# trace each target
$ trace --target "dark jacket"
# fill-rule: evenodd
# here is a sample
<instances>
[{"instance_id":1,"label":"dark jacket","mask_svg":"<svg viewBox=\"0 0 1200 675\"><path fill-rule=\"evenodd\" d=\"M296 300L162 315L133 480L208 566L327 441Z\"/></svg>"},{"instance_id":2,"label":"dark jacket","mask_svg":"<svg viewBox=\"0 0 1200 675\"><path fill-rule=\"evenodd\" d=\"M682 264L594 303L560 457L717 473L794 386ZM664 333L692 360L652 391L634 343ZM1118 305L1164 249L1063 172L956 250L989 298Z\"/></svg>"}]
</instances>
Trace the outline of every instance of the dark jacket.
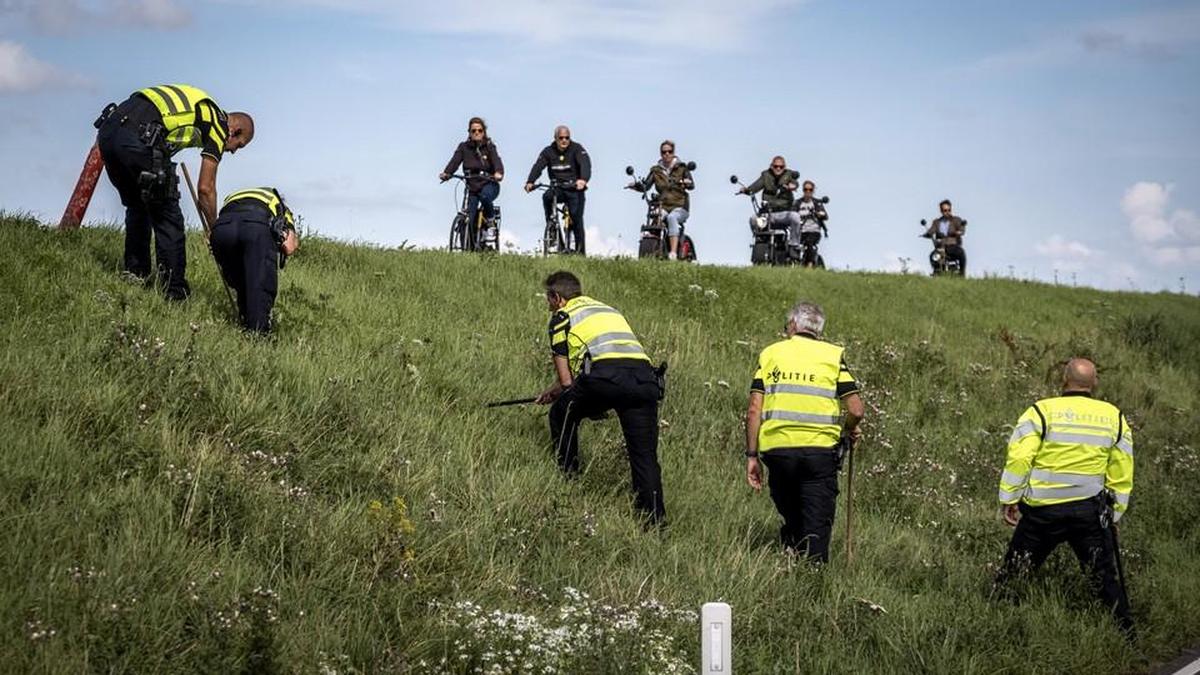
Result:
<instances>
[{"instance_id":1,"label":"dark jacket","mask_svg":"<svg viewBox=\"0 0 1200 675\"><path fill-rule=\"evenodd\" d=\"M951 246L961 245L966 225L964 220L956 216L940 217L931 222L924 236L932 237L937 240L941 240L944 245ZM947 221L946 232L946 236L941 236L942 224L943 219Z\"/></svg>"},{"instance_id":2,"label":"dark jacket","mask_svg":"<svg viewBox=\"0 0 1200 675\"><path fill-rule=\"evenodd\" d=\"M560 151L554 142L540 152L536 161L530 171L527 182L532 183L536 182L542 171L548 168L551 180L573 182L579 179L590 182L591 170L591 163L587 151L579 143L571 141L566 150Z\"/></svg>"},{"instance_id":3,"label":"dark jacket","mask_svg":"<svg viewBox=\"0 0 1200 675\"><path fill-rule=\"evenodd\" d=\"M799 185L799 172L790 169L786 170L777 178L771 170L767 169L762 172L759 178L747 187L748 192L753 193L762 190L764 204L770 212L787 211L792 207L794 200L794 190L784 187L789 184Z\"/></svg>"},{"instance_id":4,"label":"dark jacket","mask_svg":"<svg viewBox=\"0 0 1200 675\"><path fill-rule=\"evenodd\" d=\"M677 159L669 171L664 168L661 163L655 163L650 170L643 186L647 190L652 183L659 196L661 206L667 213L676 208L690 209L690 197L687 192L694 188L694 183L686 188L681 184L684 179L694 179L685 162Z\"/></svg>"},{"instance_id":5,"label":"dark jacket","mask_svg":"<svg viewBox=\"0 0 1200 675\"><path fill-rule=\"evenodd\" d=\"M465 173L468 177L467 184L470 192L477 193L489 181L492 174L504 172L503 163L494 143L489 139L483 142L464 141L459 144L444 170L445 174L453 174L461 164Z\"/></svg>"}]
</instances>

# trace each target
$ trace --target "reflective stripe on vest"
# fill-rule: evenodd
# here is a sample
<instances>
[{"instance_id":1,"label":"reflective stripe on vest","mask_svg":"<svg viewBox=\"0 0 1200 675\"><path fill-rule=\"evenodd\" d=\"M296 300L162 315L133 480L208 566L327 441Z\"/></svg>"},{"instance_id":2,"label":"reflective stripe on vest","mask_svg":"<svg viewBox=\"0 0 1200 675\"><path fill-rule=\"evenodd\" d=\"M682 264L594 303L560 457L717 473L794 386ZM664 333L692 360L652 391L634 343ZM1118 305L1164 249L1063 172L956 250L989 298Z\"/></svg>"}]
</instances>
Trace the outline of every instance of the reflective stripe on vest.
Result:
<instances>
[{"instance_id":1,"label":"reflective stripe on vest","mask_svg":"<svg viewBox=\"0 0 1200 675\"><path fill-rule=\"evenodd\" d=\"M580 296L570 300L563 308L569 319L568 347L570 367L574 373L587 372L591 363L614 359L635 359L649 362L649 358L626 320L618 310L585 296Z\"/></svg>"},{"instance_id":2,"label":"reflective stripe on vest","mask_svg":"<svg viewBox=\"0 0 1200 675\"><path fill-rule=\"evenodd\" d=\"M758 377L763 380L764 390L758 445L759 452L768 452L773 449L799 447L833 448L838 443L841 433L841 408L836 394L843 352L841 347L805 337L796 336L766 347L760 356Z\"/></svg>"},{"instance_id":3,"label":"reflective stripe on vest","mask_svg":"<svg viewBox=\"0 0 1200 675\"><path fill-rule=\"evenodd\" d=\"M250 199L266 204L272 216L279 217L281 207L288 225L294 225L292 213L272 188L263 187L261 188L251 188L238 191L227 196L223 203L223 207L241 200Z\"/></svg>"},{"instance_id":4,"label":"reflective stripe on vest","mask_svg":"<svg viewBox=\"0 0 1200 675\"><path fill-rule=\"evenodd\" d=\"M210 122L213 127L213 139L217 146L223 149L227 131L219 120L210 119L211 113L207 108L199 105L203 102L207 102L217 109L215 101L203 90L188 85L175 84L147 87L137 92L153 103L160 113L166 132L166 141L176 148L201 147L204 140L196 126L198 121Z\"/></svg>"}]
</instances>

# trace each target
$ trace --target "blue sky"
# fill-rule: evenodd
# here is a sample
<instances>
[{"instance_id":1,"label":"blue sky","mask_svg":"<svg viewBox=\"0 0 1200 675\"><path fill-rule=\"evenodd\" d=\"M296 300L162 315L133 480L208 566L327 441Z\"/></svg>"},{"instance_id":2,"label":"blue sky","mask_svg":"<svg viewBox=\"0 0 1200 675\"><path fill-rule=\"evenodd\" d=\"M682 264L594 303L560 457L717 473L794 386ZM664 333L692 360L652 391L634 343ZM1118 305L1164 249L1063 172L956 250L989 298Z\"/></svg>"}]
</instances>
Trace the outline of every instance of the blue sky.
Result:
<instances>
[{"instance_id":1,"label":"blue sky","mask_svg":"<svg viewBox=\"0 0 1200 675\"><path fill-rule=\"evenodd\" d=\"M681 157L699 163L690 228L703 263L748 264L748 202L731 194L730 173L752 179L777 152L830 197L830 235L821 250L832 267L899 270L902 257L923 271L928 244L915 236L944 196L970 221L967 247L971 271L1059 280L1107 288L1200 289L1200 4L1193 2L792 2L785 0L650 2L588 0L418 3L375 0L263 0L248 3L163 0L0 0L0 209L30 211L57 221L94 133L90 124L102 106L150 83L185 82L207 89L225 109L250 111L258 122L255 142L221 164L218 186L222 193L250 185L277 184L310 226L329 236L387 244L441 245L456 205L453 189L435 179L474 114L485 116L509 171L501 195L505 229L522 249L534 246L541 229L540 201L518 185L557 123L567 123L593 156L594 176L587 200L590 250L632 253L643 206L623 185L626 163L643 171L656 159L659 140L673 138ZM120 220L119 200L104 178L88 219ZM181 156L195 168L199 160L191 150Z\"/></svg>"}]
</instances>

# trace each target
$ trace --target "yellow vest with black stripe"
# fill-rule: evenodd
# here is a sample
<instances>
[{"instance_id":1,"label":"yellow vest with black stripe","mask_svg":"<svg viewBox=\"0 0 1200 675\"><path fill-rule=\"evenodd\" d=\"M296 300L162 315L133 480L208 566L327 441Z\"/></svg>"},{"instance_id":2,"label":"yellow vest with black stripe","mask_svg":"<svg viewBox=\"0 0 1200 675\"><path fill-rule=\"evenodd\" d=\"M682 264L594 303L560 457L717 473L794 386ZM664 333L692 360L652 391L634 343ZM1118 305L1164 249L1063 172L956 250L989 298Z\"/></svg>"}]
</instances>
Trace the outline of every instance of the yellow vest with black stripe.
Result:
<instances>
[{"instance_id":1,"label":"yellow vest with black stripe","mask_svg":"<svg viewBox=\"0 0 1200 675\"><path fill-rule=\"evenodd\" d=\"M568 336L569 360L572 373L588 372L592 364L618 359L651 361L626 320L618 310L586 296L579 296L568 301L562 309L569 318Z\"/></svg>"},{"instance_id":2,"label":"yellow vest with black stripe","mask_svg":"<svg viewBox=\"0 0 1200 675\"><path fill-rule=\"evenodd\" d=\"M241 200L255 200L266 205L272 216L277 218L282 216L288 226L294 226L294 220L292 212L284 203L275 190L269 187L260 187L241 190L228 195L223 202L223 207Z\"/></svg>"},{"instance_id":3,"label":"yellow vest with black stripe","mask_svg":"<svg viewBox=\"0 0 1200 675\"><path fill-rule=\"evenodd\" d=\"M189 85L174 84L148 87L137 92L155 105L161 115L163 124L166 130L166 141L176 149L191 147L201 147L204 139L196 125L201 121L211 123L212 141L223 150L228 134L228 130L221 121L211 118L219 108L216 103L205 91ZM198 105L203 102L211 103L211 107Z\"/></svg>"},{"instance_id":4,"label":"yellow vest with black stripe","mask_svg":"<svg viewBox=\"0 0 1200 675\"><path fill-rule=\"evenodd\" d=\"M1112 404L1083 395L1066 395L1038 401L1021 416L1010 438L1006 464L1000 480L999 498L1002 503L1010 504L1022 501L1032 506L1044 506L1088 499L1107 489L1113 492L1115 517L1119 518L1128 506L1133 481L1133 434L1120 410Z\"/></svg>"},{"instance_id":5,"label":"yellow vest with black stripe","mask_svg":"<svg viewBox=\"0 0 1200 675\"><path fill-rule=\"evenodd\" d=\"M765 453L773 449L804 447L833 448L839 442L842 430L840 405L837 395L837 390L844 348L800 335L768 346L760 355L757 376L761 378L764 386L764 398L758 438L758 450Z\"/></svg>"}]
</instances>

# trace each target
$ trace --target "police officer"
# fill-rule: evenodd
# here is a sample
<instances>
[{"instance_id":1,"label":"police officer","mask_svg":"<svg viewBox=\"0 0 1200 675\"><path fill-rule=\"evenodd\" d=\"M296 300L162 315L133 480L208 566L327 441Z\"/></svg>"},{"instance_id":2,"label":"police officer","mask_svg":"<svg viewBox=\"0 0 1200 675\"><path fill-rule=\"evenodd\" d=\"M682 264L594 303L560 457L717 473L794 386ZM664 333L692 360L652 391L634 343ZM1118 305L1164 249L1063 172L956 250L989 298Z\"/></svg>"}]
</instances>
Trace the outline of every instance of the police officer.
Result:
<instances>
[{"instance_id":1,"label":"police officer","mask_svg":"<svg viewBox=\"0 0 1200 675\"><path fill-rule=\"evenodd\" d=\"M636 506L653 526L663 524L665 515L660 466L657 459L658 426L657 407L662 396L661 373L653 369L649 358L626 320L618 310L582 294L580 280L570 272L560 271L550 275L544 282L546 299L552 315L549 328L556 381L535 400L541 404L553 403L549 413L551 438L560 468L570 476L579 472L578 428L583 418L600 416L611 409L616 411L626 442Z\"/></svg>"},{"instance_id":2,"label":"police officer","mask_svg":"<svg viewBox=\"0 0 1200 675\"><path fill-rule=\"evenodd\" d=\"M1115 524L1128 509L1133 481L1133 434L1122 412L1114 405L1091 397L1098 380L1095 364L1084 358L1073 358L1064 369L1061 396L1039 400L1022 414L1009 440L1006 463L999 482L999 499L1004 521L1015 529L995 584L1001 588L1012 576L1037 569L1060 542L1068 542L1103 602L1115 616L1121 629L1130 634L1133 627L1128 601L1119 572L1118 551L1115 544Z\"/></svg>"},{"instance_id":3,"label":"police officer","mask_svg":"<svg viewBox=\"0 0 1200 675\"><path fill-rule=\"evenodd\" d=\"M237 293L239 313L245 330L267 335L271 329L271 311L277 294L277 272L299 245L293 214L277 190L269 186L235 191L227 197L211 233L212 250L225 280Z\"/></svg>"},{"instance_id":4,"label":"police officer","mask_svg":"<svg viewBox=\"0 0 1200 675\"><path fill-rule=\"evenodd\" d=\"M802 301L791 309L785 329L787 338L762 350L752 384L746 419L747 433L746 474L749 485L758 492L762 486L762 463L769 469L770 494L784 522L781 531L782 543L786 550L804 555L817 562L828 561L830 537L835 514L842 434L855 441L861 434L859 426L865 414L858 387L844 361L842 348L820 340L826 319L820 306Z\"/></svg>"},{"instance_id":5,"label":"police officer","mask_svg":"<svg viewBox=\"0 0 1200 675\"><path fill-rule=\"evenodd\" d=\"M966 258L965 251L962 246L962 240L965 233L966 221L952 213L952 204L950 200L944 199L939 204L940 216L932 221L925 232L921 236L935 240L943 245L947 260L957 262L959 266L959 273L964 277L966 273ZM939 272L939 264L931 259L931 265L935 273Z\"/></svg>"},{"instance_id":6,"label":"police officer","mask_svg":"<svg viewBox=\"0 0 1200 675\"><path fill-rule=\"evenodd\" d=\"M591 175L591 164L589 155L582 145L572 140L570 128L561 125L555 128L553 142L542 150L530 171L524 188L527 193L534 189L534 185L542 171L547 169L551 180L562 185L547 189L543 195L543 203L546 220L551 221L554 193L558 193L558 200L566 204L571 221L572 232L576 245L576 253L586 256L584 221L585 191Z\"/></svg>"},{"instance_id":7,"label":"police officer","mask_svg":"<svg viewBox=\"0 0 1200 675\"><path fill-rule=\"evenodd\" d=\"M171 157L183 148L200 147L202 159L198 188L200 207L209 224L216 220L216 179L218 164L224 152L233 153L250 142L254 134L253 120L247 113L225 113L205 91L188 85L161 85L138 90L120 105L109 104L96 122L98 146L109 178L118 191L126 209L124 269L142 280L150 277L150 239L153 231L158 278L168 299L185 299L190 293L186 273L184 219L179 204L178 178Z\"/></svg>"}]
</instances>

